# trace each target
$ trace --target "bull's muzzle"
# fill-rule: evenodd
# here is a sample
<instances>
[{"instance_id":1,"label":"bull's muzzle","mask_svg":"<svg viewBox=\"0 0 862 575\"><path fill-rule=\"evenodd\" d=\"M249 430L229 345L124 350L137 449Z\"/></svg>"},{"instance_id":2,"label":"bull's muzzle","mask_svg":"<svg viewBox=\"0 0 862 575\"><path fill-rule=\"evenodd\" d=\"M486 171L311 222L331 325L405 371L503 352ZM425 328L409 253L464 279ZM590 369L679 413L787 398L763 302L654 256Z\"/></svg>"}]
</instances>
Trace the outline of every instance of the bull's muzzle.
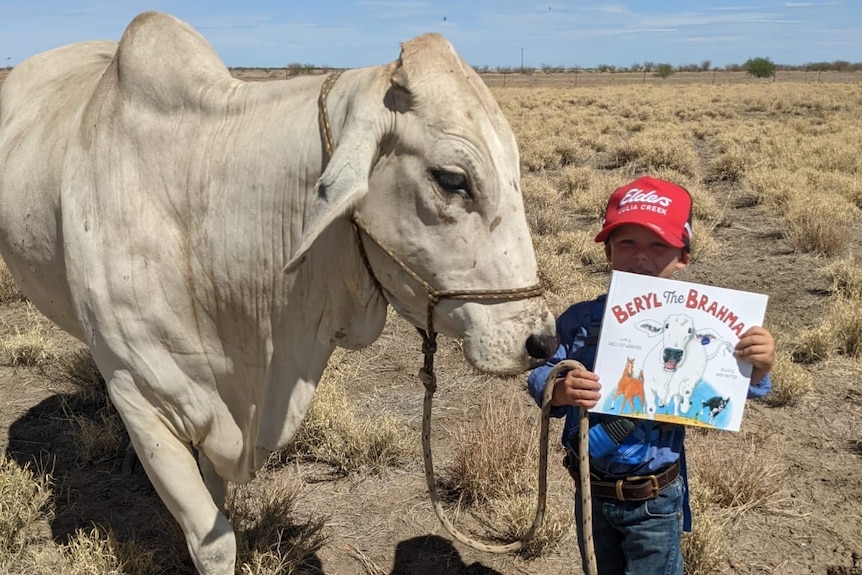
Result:
<instances>
[{"instance_id":1,"label":"bull's muzzle","mask_svg":"<svg viewBox=\"0 0 862 575\"><path fill-rule=\"evenodd\" d=\"M682 361L683 354L683 350L681 349L667 347L663 349L663 363L665 372L675 372L678 364Z\"/></svg>"}]
</instances>

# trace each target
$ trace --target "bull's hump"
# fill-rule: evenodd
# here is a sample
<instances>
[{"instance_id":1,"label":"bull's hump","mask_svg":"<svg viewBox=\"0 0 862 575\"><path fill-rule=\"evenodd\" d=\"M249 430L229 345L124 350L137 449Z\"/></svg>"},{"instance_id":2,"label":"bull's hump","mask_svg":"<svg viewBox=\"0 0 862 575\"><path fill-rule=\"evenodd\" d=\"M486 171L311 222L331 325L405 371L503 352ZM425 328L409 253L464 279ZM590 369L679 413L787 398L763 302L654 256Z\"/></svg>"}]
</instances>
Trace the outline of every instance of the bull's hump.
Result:
<instances>
[{"instance_id":1,"label":"bull's hump","mask_svg":"<svg viewBox=\"0 0 862 575\"><path fill-rule=\"evenodd\" d=\"M236 83L215 50L201 35L187 24L168 14L157 12L144 12L136 17L125 30L115 55L120 89L128 94L132 100L146 100L161 107L171 108L190 102L199 100L202 90L211 90L220 84L227 87Z\"/></svg>"}]
</instances>

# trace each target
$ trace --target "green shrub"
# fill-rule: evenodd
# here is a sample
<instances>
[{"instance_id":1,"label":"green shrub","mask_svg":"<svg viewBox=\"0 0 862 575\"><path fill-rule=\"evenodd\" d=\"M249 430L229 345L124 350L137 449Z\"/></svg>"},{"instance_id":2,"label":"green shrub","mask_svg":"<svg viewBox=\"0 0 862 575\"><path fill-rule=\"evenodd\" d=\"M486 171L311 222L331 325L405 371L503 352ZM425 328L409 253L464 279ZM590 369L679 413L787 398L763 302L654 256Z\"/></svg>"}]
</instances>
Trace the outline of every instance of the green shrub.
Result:
<instances>
[{"instance_id":1,"label":"green shrub","mask_svg":"<svg viewBox=\"0 0 862 575\"><path fill-rule=\"evenodd\" d=\"M674 74L675 71L672 65L668 63L662 63L657 65L655 71L654 75L661 78L667 78Z\"/></svg>"},{"instance_id":2,"label":"green shrub","mask_svg":"<svg viewBox=\"0 0 862 575\"><path fill-rule=\"evenodd\" d=\"M774 76L775 70L776 68L774 63L768 58L757 57L748 59L743 66L747 73L758 78L765 78Z\"/></svg>"}]
</instances>

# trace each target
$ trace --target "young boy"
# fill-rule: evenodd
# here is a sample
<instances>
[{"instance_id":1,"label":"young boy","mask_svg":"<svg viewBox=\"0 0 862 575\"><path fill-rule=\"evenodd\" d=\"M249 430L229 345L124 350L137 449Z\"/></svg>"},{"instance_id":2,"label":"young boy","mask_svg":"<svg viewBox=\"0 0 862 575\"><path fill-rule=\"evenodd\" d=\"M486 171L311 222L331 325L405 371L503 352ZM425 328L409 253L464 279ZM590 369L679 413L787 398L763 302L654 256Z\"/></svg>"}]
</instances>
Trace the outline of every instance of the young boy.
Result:
<instances>
[{"instance_id":1,"label":"young boy","mask_svg":"<svg viewBox=\"0 0 862 575\"><path fill-rule=\"evenodd\" d=\"M684 426L630 418L591 414L589 435L594 545L599 575L683 575L683 563L680 546L682 530L691 531L684 452ZM691 233L691 197L685 188L646 175L616 190L609 199L602 227L594 241L603 242L611 269L666 278L689 264ZM554 365L565 358L580 361L587 369L570 371L553 381L552 416L566 417L563 436L573 477L577 476L579 408L592 408L600 401L602 384L592 371L606 296L597 299L573 305L556 320L560 346L552 358L528 376L530 394L540 403L548 374ZM772 389L769 374L775 359L774 339L763 327L752 327L743 333L734 350L734 356L753 365L749 397L761 397ZM585 570L580 498L576 496L578 539ZM657 496L652 488L653 481L652 475L659 488Z\"/></svg>"}]
</instances>

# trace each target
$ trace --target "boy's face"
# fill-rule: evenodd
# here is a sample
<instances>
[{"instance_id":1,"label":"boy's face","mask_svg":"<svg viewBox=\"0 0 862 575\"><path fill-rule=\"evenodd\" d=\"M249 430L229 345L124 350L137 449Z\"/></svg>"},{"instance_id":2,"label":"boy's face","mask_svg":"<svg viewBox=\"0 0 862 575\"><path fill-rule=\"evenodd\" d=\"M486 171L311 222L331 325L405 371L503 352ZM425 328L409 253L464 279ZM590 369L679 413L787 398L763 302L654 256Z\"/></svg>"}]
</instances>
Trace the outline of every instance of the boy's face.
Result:
<instances>
[{"instance_id":1,"label":"boy's face","mask_svg":"<svg viewBox=\"0 0 862 575\"><path fill-rule=\"evenodd\" d=\"M679 248L668 245L663 239L648 228L635 224L625 224L614 230L605 245L605 249L608 260L613 270L664 278L670 278L675 271L683 269L688 265L689 253L683 248Z\"/></svg>"}]
</instances>

